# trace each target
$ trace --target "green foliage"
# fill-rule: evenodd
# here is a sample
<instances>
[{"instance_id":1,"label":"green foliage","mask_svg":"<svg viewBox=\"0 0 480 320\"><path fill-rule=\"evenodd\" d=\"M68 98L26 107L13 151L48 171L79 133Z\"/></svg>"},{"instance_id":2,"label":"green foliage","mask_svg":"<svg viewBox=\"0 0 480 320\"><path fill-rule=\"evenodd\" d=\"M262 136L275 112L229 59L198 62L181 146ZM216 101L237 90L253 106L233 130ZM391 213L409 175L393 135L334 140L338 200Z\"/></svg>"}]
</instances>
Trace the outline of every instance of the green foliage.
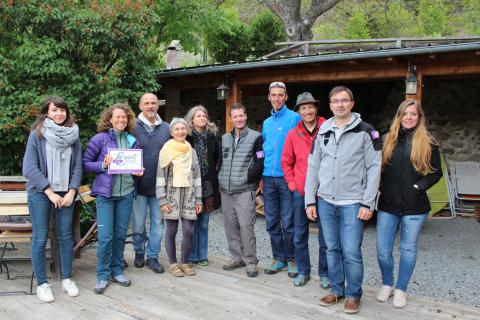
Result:
<instances>
[{"instance_id":1,"label":"green foliage","mask_svg":"<svg viewBox=\"0 0 480 320\"><path fill-rule=\"evenodd\" d=\"M21 160L29 128L37 115L39 104L45 96L54 94L64 97L71 108L81 129L83 143L94 134L96 120L103 109L117 101L136 101L141 93L159 89L153 71L158 53L149 40L158 17L146 6L139 2L131 1L123 3L81 4L70 1L2 1L0 3L0 85L0 106L2 113L0 120L0 148L0 175L19 174Z\"/></svg>"},{"instance_id":2,"label":"green foliage","mask_svg":"<svg viewBox=\"0 0 480 320\"><path fill-rule=\"evenodd\" d=\"M436 37L444 35L446 29L447 11L445 6L443 0L420 0L419 9L418 19L420 30L420 34L424 36L432 36Z\"/></svg>"},{"instance_id":3,"label":"green foliage","mask_svg":"<svg viewBox=\"0 0 480 320\"><path fill-rule=\"evenodd\" d=\"M349 20L346 29L346 33L345 35L347 39L357 39L370 38L369 30L368 29L367 22L365 14L361 11L356 11Z\"/></svg>"},{"instance_id":4,"label":"green foliage","mask_svg":"<svg viewBox=\"0 0 480 320\"><path fill-rule=\"evenodd\" d=\"M242 61L246 59L250 53L249 41L250 35L248 28L240 21L235 19L230 19L223 27L212 31L212 34L207 35L206 44L209 52L216 62L225 63L231 61Z\"/></svg>"},{"instance_id":5,"label":"green foliage","mask_svg":"<svg viewBox=\"0 0 480 320\"><path fill-rule=\"evenodd\" d=\"M464 27L464 33L468 35L480 35L480 0L464 0L464 10L465 14L461 17L461 21Z\"/></svg>"},{"instance_id":6,"label":"green foliage","mask_svg":"<svg viewBox=\"0 0 480 320\"><path fill-rule=\"evenodd\" d=\"M276 16L268 10L264 10L253 19L250 25L250 44L252 48L252 52L256 57L261 56L276 50L275 42L285 41L286 36L283 25L277 16Z\"/></svg>"}]
</instances>

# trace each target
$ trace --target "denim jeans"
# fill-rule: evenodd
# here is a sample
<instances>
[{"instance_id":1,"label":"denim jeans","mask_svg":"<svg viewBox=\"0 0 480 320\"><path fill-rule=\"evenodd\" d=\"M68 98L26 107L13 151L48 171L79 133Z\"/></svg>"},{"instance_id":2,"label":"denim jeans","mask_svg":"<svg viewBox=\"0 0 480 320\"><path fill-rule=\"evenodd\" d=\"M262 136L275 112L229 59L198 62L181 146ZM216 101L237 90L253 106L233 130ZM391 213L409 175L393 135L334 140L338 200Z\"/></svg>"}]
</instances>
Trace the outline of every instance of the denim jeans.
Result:
<instances>
[{"instance_id":1,"label":"denim jeans","mask_svg":"<svg viewBox=\"0 0 480 320\"><path fill-rule=\"evenodd\" d=\"M363 232L364 222L357 217L360 207L359 203L348 205L334 205L322 199L318 199L318 212L320 218L327 248L328 275L332 285L332 293L336 295L344 296L348 298L361 298L363 293L362 288L364 269L361 249L363 238ZM345 288L345 281L348 283Z\"/></svg>"},{"instance_id":2,"label":"denim jeans","mask_svg":"<svg viewBox=\"0 0 480 320\"><path fill-rule=\"evenodd\" d=\"M204 260L208 260L208 230L209 218L210 212L203 212L197 215L197 220L194 221L194 232L192 242L192 247L191 252L189 256L189 261L196 262Z\"/></svg>"},{"instance_id":3,"label":"denim jeans","mask_svg":"<svg viewBox=\"0 0 480 320\"><path fill-rule=\"evenodd\" d=\"M400 227L400 259L397 283L396 288L406 292L407 286L415 268L417 252L417 241L421 230L428 215L428 213L413 215L397 216L380 210L377 215L377 225L376 229L377 233L376 239L377 253L377 258L380 268L382 277L383 285L394 286L394 280L393 272L394 268L394 261L392 253L395 239L399 225Z\"/></svg>"},{"instance_id":4,"label":"denim jeans","mask_svg":"<svg viewBox=\"0 0 480 320\"><path fill-rule=\"evenodd\" d=\"M134 212L132 216L133 245L135 252L142 255L146 253L147 258L158 258L161 248L161 242L164 231L164 222L161 216L160 210L156 196L145 196L137 195L135 202ZM146 219L149 212L150 229L147 237L146 228ZM145 247L148 240L148 244L145 252Z\"/></svg>"},{"instance_id":5,"label":"denim jeans","mask_svg":"<svg viewBox=\"0 0 480 320\"><path fill-rule=\"evenodd\" d=\"M292 201L294 221L294 247L295 259L299 274L304 275L310 275L311 268L308 244L310 220L307 217L305 210L304 197L296 189L292 194ZM322 277L328 277L328 271L326 255L326 246L321 226L320 219L317 220L318 226L319 258L319 263L318 274Z\"/></svg>"},{"instance_id":6,"label":"denim jeans","mask_svg":"<svg viewBox=\"0 0 480 320\"><path fill-rule=\"evenodd\" d=\"M33 268L38 286L46 282L47 284L45 250L49 228L50 213L52 209L53 205L46 195L42 191L28 196L28 206L33 229L31 251ZM56 208L56 220L55 222L56 234L59 246L59 251L61 266L61 278L66 279L71 277L72 262L73 256L73 244L72 227L74 203L68 207L60 208ZM67 192L57 192L57 194L63 197Z\"/></svg>"},{"instance_id":7,"label":"denim jeans","mask_svg":"<svg viewBox=\"0 0 480 320\"><path fill-rule=\"evenodd\" d=\"M123 274L123 265L125 241L133 204L133 192L124 196L114 196L110 197L98 196L96 200L97 216L98 240L97 259L98 257L97 270L97 280L109 280L111 276L115 276Z\"/></svg>"},{"instance_id":8,"label":"denim jeans","mask_svg":"<svg viewBox=\"0 0 480 320\"><path fill-rule=\"evenodd\" d=\"M264 187L263 191L265 216L266 220L266 229L270 236L273 258L281 261L294 260L294 247L293 243L294 227L294 223L292 203L292 196L283 177L270 177L264 176L263 181Z\"/></svg>"}]
</instances>

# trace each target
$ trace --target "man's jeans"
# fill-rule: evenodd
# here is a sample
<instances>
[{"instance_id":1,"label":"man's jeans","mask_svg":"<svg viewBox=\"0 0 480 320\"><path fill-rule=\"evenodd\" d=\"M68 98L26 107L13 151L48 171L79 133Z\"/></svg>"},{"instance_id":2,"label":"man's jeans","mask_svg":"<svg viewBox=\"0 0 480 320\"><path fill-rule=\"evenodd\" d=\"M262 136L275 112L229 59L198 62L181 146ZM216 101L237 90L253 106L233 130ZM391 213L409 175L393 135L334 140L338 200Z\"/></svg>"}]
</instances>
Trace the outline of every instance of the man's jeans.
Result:
<instances>
[{"instance_id":1,"label":"man's jeans","mask_svg":"<svg viewBox=\"0 0 480 320\"><path fill-rule=\"evenodd\" d=\"M97 270L97 280L109 280L111 276L115 276L123 274L123 265L125 241L133 204L133 192L124 196L114 196L110 197L98 196L96 200L97 216L98 240L97 259L98 257Z\"/></svg>"},{"instance_id":2,"label":"man's jeans","mask_svg":"<svg viewBox=\"0 0 480 320\"><path fill-rule=\"evenodd\" d=\"M294 245L295 259L299 274L304 275L310 275L311 268L308 244L310 220L307 217L305 210L304 197L296 189L292 194L292 201L294 220ZM319 253L319 266L318 273L320 277L328 277L328 271L326 255L326 246L321 226L320 220L318 218L318 231Z\"/></svg>"},{"instance_id":3,"label":"man's jeans","mask_svg":"<svg viewBox=\"0 0 480 320\"><path fill-rule=\"evenodd\" d=\"M135 209L133 215L132 232L133 230L133 244L135 252L142 255L146 253L147 258L158 258L161 248L161 242L164 231L164 222L161 216L159 205L155 195L151 196L145 196L137 195L135 202ZM149 213L150 229L147 238L146 229L146 221L148 212ZM147 248L145 252L145 246L148 240Z\"/></svg>"},{"instance_id":4,"label":"man's jeans","mask_svg":"<svg viewBox=\"0 0 480 320\"><path fill-rule=\"evenodd\" d=\"M38 192L28 196L28 206L33 229L31 250L33 268L38 286L47 283L46 269L45 266L46 261L45 256L45 249L48 235L50 214L53 204L43 192ZM55 223L57 239L59 244L59 252L61 264L61 278L66 279L71 277L71 273L73 254L73 244L72 227L74 202L69 207L65 207L56 209L56 219ZM63 197L67 192L57 192L57 194Z\"/></svg>"},{"instance_id":5,"label":"man's jeans","mask_svg":"<svg viewBox=\"0 0 480 320\"><path fill-rule=\"evenodd\" d=\"M332 293L339 296L344 296L348 298L361 298L362 294L362 286L364 271L361 248L363 237L363 220L357 218L360 206L359 202L352 205L333 205L322 199L319 199L317 207L327 247L328 274L332 287ZM345 279L348 285L345 288Z\"/></svg>"},{"instance_id":6,"label":"man's jeans","mask_svg":"<svg viewBox=\"0 0 480 320\"><path fill-rule=\"evenodd\" d=\"M189 261L198 262L204 260L208 260L208 232L209 218L210 212L203 212L197 215L197 220L194 221L194 232L192 242L192 247L191 252L189 256Z\"/></svg>"},{"instance_id":7,"label":"man's jeans","mask_svg":"<svg viewBox=\"0 0 480 320\"><path fill-rule=\"evenodd\" d=\"M286 184L284 177L271 177L263 176L263 182L264 188L263 192L264 202L264 208L266 220L266 229L270 236L273 258L281 261L294 260L294 249L293 245L294 225L292 202L292 195Z\"/></svg>"},{"instance_id":8,"label":"man's jeans","mask_svg":"<svg viewBox=\"0 0 480 320\"><path fill-rule=\"evenodd\" d=\"M377 245L377 259L381 270L383 285L394 286L394 278L393 274L394 266L394 261L392 253L397 230L400 224L400 259L397 283L396 287L405 292L415 267L417 251L417 241L421 230L428 215L427 213L416 215L397 216L380 210L377 215L377 225L376 229L377 233L376 241Z\"/></svg>"}]
</instances>

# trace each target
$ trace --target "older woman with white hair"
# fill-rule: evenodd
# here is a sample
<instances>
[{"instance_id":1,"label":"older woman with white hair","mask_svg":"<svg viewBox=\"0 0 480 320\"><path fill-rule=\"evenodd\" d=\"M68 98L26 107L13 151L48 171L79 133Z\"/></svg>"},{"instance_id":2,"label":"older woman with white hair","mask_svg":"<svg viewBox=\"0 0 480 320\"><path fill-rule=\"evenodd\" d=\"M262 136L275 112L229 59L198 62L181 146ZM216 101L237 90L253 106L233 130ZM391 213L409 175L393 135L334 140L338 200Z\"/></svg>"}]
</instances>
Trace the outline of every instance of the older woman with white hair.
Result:
<instances>
[{"instance_id":1,"label":"older woman with white hair","mask_svg":"<svg viewBox=\"0 0 480 320\"><path fill-rule=\"evenodd\" d=\"M173 118L170 124L170 132L173 138L166 142L160 152L157 172L156 193L160 208L164 215L166 226L165 245L170 264L169 271L174 277L181 277L185 275L193 276L196 272L188 262L188 258L192 247L192 240L194 229L194 222L203 209L202 198L201 173L197 156L195 151L186 139L188 132L188 124L183 118ZM183 236L181 246L181 254L180 265L177 261L175 239L180 218L182 222L182 230Z\"/></svg>"}]
</instances>

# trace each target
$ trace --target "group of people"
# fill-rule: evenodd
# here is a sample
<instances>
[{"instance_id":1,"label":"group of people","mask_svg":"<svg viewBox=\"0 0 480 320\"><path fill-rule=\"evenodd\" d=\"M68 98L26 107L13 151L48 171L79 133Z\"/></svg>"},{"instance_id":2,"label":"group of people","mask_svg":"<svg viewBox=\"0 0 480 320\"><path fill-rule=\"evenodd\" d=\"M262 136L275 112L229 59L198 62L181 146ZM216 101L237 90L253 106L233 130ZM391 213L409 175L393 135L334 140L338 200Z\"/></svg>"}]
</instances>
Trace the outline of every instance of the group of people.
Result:
<instances>
[{"instance_id":1,"label":"group of people","mask_svg":"<svg viewBox=\"0 0 480 320\"><path fill-rule=\"evenodd\" d=\"M60 248L62 287L70 297L80 293L71 277L73 240L72 233L73 202L81 181L82 171L96 174L90 193L96 197L98 234L96 293L102 294L111 282L130 287L131 281L124 274L124 250L128 227L131 219L135 254L134 267L141 268L146 266L154 272L163 273L165 268L157 261L166 223L165 246L169 262L168 272L175 277L195 276L195 264L208 266L208 226L210 213L221 208L228 248L232 259L222 267L228 271L246 267L247 277L258 276L255 233L257 185L263 192L266 228L271 240L272 262L263 271L270 276L285 269L296 287L304 286L310 279L311 267L308 243L310 219L318 224L320 286L332 291L319 300L321 306L331 306L345 298L344 312L351 313L359 312L363 278L362 242L364 221L369 220L377 208L377 256L383 283L376 299L385 303L393 294L393 306L405 307L407 286L415 266L417 240L430 208L426 191L438 181L442 175L438 145L427 130L422 108L416 100L405 100L398 108L389 131L382 140L378 132L352 111L354 100L352 91L343 85L333 88L328 98L333 117L326 120L318 114L322 104L307 92L298 95L293 112L286 106L287 88L283 82L271 82L267 96L272 108L270 117L265 120L261 133L248 127L246 107L237 102L229 106L229 117L234 129L217 139L217 126L209 119L207 109L201 105L191 108L184 118L173 118L168 125L158 114L158 99L153 93L146 93L140 98L138 119L127 104L117 103L103 111L97 125L98 134L91 138L82 157L78 128L65 101L59 97L47 97L29 136L23 164L23 173L27 178L28 203L33 227L32 262L37 282L37 296L46 303L55 300L45 273L45 250L50 209L57 209L57 235ZM108 169L112 159L110 148L143 149L143 171L130 174L111 174ZM400 230L400 263L396 286L393 275L393 246L398 227ZM180 220L182 224L182 238L178 263L175 241Z\"/></svg>"}]
</instances>

